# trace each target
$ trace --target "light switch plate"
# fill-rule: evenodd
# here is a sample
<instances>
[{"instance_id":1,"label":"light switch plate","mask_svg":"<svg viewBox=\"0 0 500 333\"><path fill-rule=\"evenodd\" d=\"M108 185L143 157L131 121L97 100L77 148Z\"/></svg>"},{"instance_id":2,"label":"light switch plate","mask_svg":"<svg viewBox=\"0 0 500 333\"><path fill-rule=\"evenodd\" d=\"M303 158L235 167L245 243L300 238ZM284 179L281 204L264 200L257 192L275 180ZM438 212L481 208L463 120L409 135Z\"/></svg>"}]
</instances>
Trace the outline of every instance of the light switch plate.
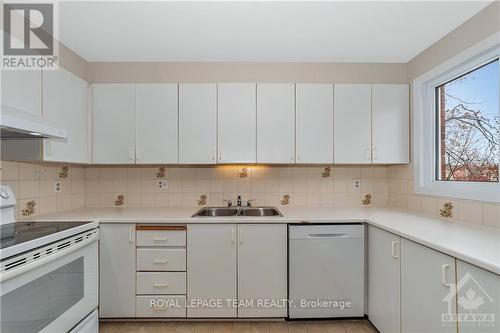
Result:
<instances>
[{"instance_id":1,"label":"light switch plate","mask_svg":"<svg viewBox=\"0 0 500 333\"><path fill-rule=\"evenodd\" d=\"M167 190L168 188L168 181L166 180L158 180L157 187L160 190Z\"/></svg>"}]
</instances>

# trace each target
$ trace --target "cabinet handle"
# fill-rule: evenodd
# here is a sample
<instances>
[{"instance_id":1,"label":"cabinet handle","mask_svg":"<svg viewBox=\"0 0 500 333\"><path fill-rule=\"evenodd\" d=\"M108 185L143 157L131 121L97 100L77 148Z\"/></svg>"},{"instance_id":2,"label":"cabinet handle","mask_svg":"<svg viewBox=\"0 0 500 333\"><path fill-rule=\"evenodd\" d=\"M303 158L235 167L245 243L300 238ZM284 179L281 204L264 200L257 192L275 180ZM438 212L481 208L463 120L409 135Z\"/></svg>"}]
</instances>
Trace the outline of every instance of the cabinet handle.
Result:
<instances>
[{"instance_id":1,"label":"cabinet handle","mask_svg":"<svg viewBox=\"0 0 500 333\"><path fill-rule=\"evenodd\" d=\"M450 266L449 264L446 264L442 265L442 284L447 287L451 287L453 285L449 283L447 281L447 273Z\"/></svg>"},{"instance_id":2,"label":"cabinet handle","mask_svg":"<svg viewBox=\"0 0 500 333\"><path fill-rule=\"evenodd\" d=\"M129 229L129 242L132 243L134 242L134 238L133 236L134 228L132 227L130 228Z\"/></svg>"},{"instance_id":3,"label":"cabinet handle","mask_svg":"<svg viewBox=\"0 0 500 333\"><path fill-rule=\"evenodd\" d=\"M139 151L136 151L136 159L138 162L141 158L141 155Z\"/></svg>"},{"instance_id":4,"label":"cabinet handle","mask_svg":"<svg viewBox=\"0 0 500 333\"><path fill-rule=\"evenodd\" d=\"M234 227L231 231L231 242L234 243L235 243L235 232Z\"/></svg>"},{"instance_id":5,"label":"cabinet handle","mask_svg":"<svg viewBox=\"0 0 500 333\"><path fill-rule=\"evenodd\" d=\"M377 150L378 149L374 148L372 150L372 157L375 161L376 160L378 156L377 155Z\"/></svg>"},{"instance_id":6,"label":"cabinet handle","mask_svg":"<svg viewBox=\"0 0 500 333\"><path fill-rule=\"evenodd\" d=\"M168 239L168 237L156 237L152 239L154 240L152 241L157 242L166 242Z\"/></svg>"},{"instance_id":7,"label":"cabinet handle","mask_svg":"<svg viewBox=\"0 0 500 333\"><path fill-rule=\"evenodd\" d=\"M152 285L156 288L163 288L168 287L168 283L155 283Z\"/></svg>"},{"instance_id":8,"label":"cabinet handle","mask_svg":"<svg viewBox=\"0 0 500 333\"><path fill-rule=\"evenodd\" d=\"M131 146L129 149L129 159L130 161L134 161L134 148Z\"/></svg>"},{"instance_id":9,"label":"cabinet handle","mask_svg":"<svg viewBox=\"0 0 500 333\"><path fill-rule=\"evenodd\" d=\"M222 160L222 156L223 155L219 154L219 160Z\"/></svg>"},{"instance_id":10,"label":"cabinet handle","mask_svg":"<svg viewBox=\"0 0 500 333\"><path fill-rule=\"evenodd\" d=\"M371 159L370 148L366 148L365 151L365 157L368 161L369 160Z\"/></svg>"},{"instance_id":11,"label":"cabinet handle","mask_svg":"<svg viewBox=\"0 0 500 333\"><path fill-rule=\"evenodd\" d=\"M397 253L396 248L398 244L398 242L397 241L393 241L392 244L392 257L396 259L400 257L399 256Z\"/></svg>"},{"instance_id":12,"label":"cabinet handle","mask_svg":"<svg viewBox=\"0 0 500 333\"><path fill-rule=\"evenodd\" d=\"M153 262L155 264L164 264L168 263L168 260L164 259L166 260L154 259Z\"/></svg>"},{"instance_id":13,"label":"cabinet handle","mask_svg":"<svg viewBox=\"0 0 500 333\"><path fill-rule=\"evenodd\" d=\"M239 230L239 243L242 244L243 242L243 230Z\"/></svg>"}]
</instances>

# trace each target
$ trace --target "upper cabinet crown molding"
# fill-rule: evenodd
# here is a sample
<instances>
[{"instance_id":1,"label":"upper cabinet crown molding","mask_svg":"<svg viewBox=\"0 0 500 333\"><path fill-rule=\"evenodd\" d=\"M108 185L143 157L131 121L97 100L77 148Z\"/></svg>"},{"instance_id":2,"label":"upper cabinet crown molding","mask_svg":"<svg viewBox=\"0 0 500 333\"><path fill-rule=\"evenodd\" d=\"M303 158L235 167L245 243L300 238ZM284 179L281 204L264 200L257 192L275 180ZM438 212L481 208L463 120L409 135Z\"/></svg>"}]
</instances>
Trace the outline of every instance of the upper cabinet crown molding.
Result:
<instances>
[{"instance_id":1,"label":"upper cabinet crown molding","mask_svg":"<svg viewBox=\"0 0 500 333\"><path fill-rule=\"evenodd\" d=\"M259 83L257 86L257 163L275 163L290 164L295 162L295 97L294 84L286 83Z\"/></svg>"},{"instance_id":2,"label":"upper cabinet crown molding","mask_svg":"<svg viewBox=\"0 0 500 333\"><path fill-rule=\"evenodd\" d=\"M179 85L179 163L184 164L213 164L217 163L217 83L203 83L179 84Z\"/></svg>"},{"instance_id":3,"label":"upper cabinet crown molding","mask_svg":"<svg viewBox=\"0 0 500 333\"><path fill-rule=\"evenodd\" d=\"M256 163L256 83L220 83L218 89L218 163Z\"/></svg>"},{"instance_id":4,"label":"upper cabinet crown molding","mask_svg":"<svg viewBox=\"0 0 500 333\"><path fill-rule=\"evenodd\" d=\"M318 163L323 164L333 164L333 133L334 129L333 122L333 84L296 84L296 163L314 164Z\"/></svg>"}]
</instances>

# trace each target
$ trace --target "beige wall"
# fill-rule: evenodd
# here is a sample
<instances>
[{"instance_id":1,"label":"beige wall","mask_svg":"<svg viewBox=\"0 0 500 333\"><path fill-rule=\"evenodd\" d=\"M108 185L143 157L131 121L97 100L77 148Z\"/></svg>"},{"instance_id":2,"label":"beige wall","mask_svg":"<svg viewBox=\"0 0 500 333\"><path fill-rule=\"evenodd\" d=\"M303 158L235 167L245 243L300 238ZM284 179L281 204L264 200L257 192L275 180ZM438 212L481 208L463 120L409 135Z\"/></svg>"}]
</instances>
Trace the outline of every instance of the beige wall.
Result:
<instances>
[{"instance_id":1,"label":"beige wall","mask_svg":"<svg viewBox=\"0 0 500 333\"><path fill-rule=\"evenodd\" d=\"M407 83L406 64L359 64L325 63L210 63L188 63L184 62L174 63L88 63L88 74L89 82L109 83L114 82L237 82L285 82L368 83L373 82L380 83Z\"/></svg>"}]
</instances>

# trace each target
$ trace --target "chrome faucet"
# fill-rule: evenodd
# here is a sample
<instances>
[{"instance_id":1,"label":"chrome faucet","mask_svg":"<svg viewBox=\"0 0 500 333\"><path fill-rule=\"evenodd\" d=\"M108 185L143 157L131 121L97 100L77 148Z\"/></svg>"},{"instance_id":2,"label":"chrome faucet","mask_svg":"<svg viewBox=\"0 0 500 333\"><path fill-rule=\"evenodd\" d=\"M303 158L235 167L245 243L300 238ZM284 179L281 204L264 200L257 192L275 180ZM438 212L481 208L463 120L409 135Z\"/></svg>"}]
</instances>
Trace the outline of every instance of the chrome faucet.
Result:
<instances>
[{"instance_id":1,"label":"chrome faucet","mask_svg":"<svg viewBox=\"0 0 500 333\"><path fill-rule=\"evenodd\" d=\"M237 206L240 207L242 206L242 202L241 195L238 195L237 198Z\"/></svg>"},{"instance_id":2,"label":"chrome faucet","mask_svg":"<svg viewBox=\"0 0 500 333\"><path fill-rule=\"evenodd\" d=\"M227 208L232 207L232 201L230 200L223 199L224 202L227 202L227 207L229 207Z\"/></svg>"}]
</instances>

